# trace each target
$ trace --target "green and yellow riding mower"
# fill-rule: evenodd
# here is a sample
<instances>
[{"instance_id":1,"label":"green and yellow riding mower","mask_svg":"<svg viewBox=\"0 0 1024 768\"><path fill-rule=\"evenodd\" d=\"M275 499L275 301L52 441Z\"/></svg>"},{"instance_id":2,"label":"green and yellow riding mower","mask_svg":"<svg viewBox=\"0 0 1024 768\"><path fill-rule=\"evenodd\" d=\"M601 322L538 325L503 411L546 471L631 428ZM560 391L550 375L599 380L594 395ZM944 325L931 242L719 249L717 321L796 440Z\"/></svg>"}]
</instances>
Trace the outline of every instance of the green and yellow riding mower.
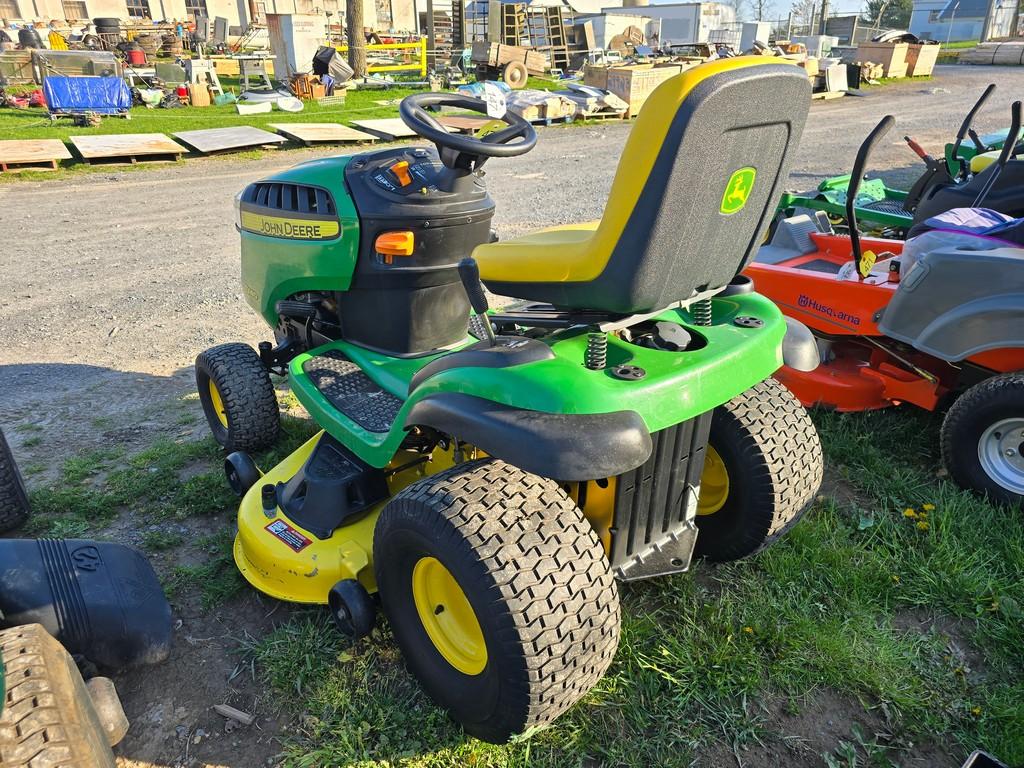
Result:
<instances>
[{"instance_id":1,"label":"green and yellow riding mower","mask_svg":"<svg viewBox=\"0 0 1024 768\"><path fill-rule=\"evenodd\" d=\"M276 344L217 346L196 358L197 387L213 433L228 451L227 478L242 496L234 552L239 570L254 587L281 600L328 605L340 629L356 638L371 631L378 599L410 667L427 691L474 736L496 742L551 721L589 691L611 663L619 637L619 581L686 572L694 555L725 561L755 553L793 526L820 486L823 461L815 429L797 400L769 376L783 364L814 368L818 353L805 327L790 323L739 274L753 254L772 216L807 114L809 83L798 68L753 56L712 62L670 79L652 94L628 138L603 218L498 243L490 228L494 205L484 186L484 161L526 153L538 140L531 124L508 112L503 129L481 138L448 134L426 108L451 107L486 113L485 102L459 95L432 93L408 96L399 108L404 121L437 150L417 145L312 161L248 186L237 199L244 295L275 329ZM292 392L323 430L264 475L245 452L266 448L278 434L278 410L270 374L287 375ZM484 287L520 303L490 310Z\"/></svg>"},{"instance_id":2,"label":"green and yellow riding mower","mask_svg":"<svg viewBox=\"0 0 1024 768\"><path fill-rule=\"evenodd\" d=\"M858 154L858 162L851 173L826 179L812 192L804 194L783 193L778 207L782 216L791 216L800 209L825 212L833 224L845 223L847 198L852 188L851 179L858 178L859 184L854 195L857 220L868 230L887 237L904 238L911 227L948 210L961 207L978 207L983 202L986 207L1017 217L1024 215L1024 194L1020 191L1024 178L1024 161L1015 160L1018 151L1024 149L1015 141L1006 147L1007 134L1019 135L1011 128L997 135L979 137L972 127L977 114L996 88L996 84L990 84L966 116L952 144L948 144L944 158L934 158L910 136L903 137L910 148L925 164L925 168L909 190L890 188L881 178L863 179L864 168L859 159L868 152L866 139Z\"/></svg>"}]
</instances>

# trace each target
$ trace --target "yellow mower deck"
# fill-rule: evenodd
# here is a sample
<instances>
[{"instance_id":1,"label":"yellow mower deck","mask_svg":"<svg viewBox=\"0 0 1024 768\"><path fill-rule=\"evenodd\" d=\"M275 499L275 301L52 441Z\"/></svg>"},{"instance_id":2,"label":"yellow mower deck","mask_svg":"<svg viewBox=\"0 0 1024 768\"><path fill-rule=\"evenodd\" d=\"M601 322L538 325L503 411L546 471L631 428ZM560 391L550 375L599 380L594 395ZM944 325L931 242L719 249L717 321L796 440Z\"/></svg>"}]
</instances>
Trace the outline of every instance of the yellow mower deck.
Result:
<instances>
[{"instance_id":1,"label":"yellow mower deck","mask_svg":"<svg viewBox=\"0 0 1024 768\"><path fill-rule=\"evenodd\" d=\"M386 500L379 503L357 521L337 529L330 538L323 540L298 526L278 509L273 517L268 517L262 508L261 487L266 484L285 483L298 472L320 440L321 431L265 474L243 497L238 512L238 529L233 548L235 563L247 581L260 591L278 599L305 604L326 604L329 589L342 579L356 579L370 592L377 591L372 566L372 547L374 526ZM388 476L388 488L392 495L419 479L452 466L454 453L437 448L429 457L402 450L393 462L394 472ZM413 466L407 466L418 459L422 460Z\"/></svg>"}]
</instances>

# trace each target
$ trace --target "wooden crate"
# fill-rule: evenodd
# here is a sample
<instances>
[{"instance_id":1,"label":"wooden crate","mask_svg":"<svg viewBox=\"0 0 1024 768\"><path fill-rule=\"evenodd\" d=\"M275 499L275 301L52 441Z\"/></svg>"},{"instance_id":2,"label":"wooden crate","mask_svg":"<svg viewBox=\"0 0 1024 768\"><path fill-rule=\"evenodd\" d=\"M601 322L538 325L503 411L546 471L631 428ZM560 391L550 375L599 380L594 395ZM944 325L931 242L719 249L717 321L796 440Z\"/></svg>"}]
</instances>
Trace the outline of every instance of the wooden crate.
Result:
<instances>
[{"instance_id":1,"label":"wooden crate","mask_svg":"<svg viewBox=\"0 0 1024 768\"><path fill-rule=\"evenodd\" d=\"M927 76L932 74L934 69L941 46L937 44L909 44L906 58L907 64L907 76L913 77L918 76Z\"/></svg>"},{"instance_id":2,"label":"wooden crate","mask_svg":"<svg viewBox=\"0 0 1024 768\"><path fill-rule=\"evenodd\" d=\"M497 68L502 68L509 63L518 62L524 63L529 73L538 75L543 74L547 66L547 60L543 54L527 48L516 46L484 41L475 41L472 46L471 60L475 63L483 64Z\"/></svg>"},{"instance_id":3,"label":"wooden crate","mask_svg":"<svg viewBox=\"0 0 1024 768\"><path fill-rule=\"evenodd\" d=\"M907 43L876 43L867 42L859 44L855 60L863 62L875 62L881 64L883 68L883 77L900 78L907 76L907 54L909 46Z\"/></svg>"},{"instance_id":4,"label":"wooden crate","mask_svg":"<svg viewBox=\"0 0 1024 768\"><path fill-rule=\"evenodd\" d=\"M628 114L630 118L636 115L655 88L684 69L680 64L660 67L640 67L632 66L611 68L607 72L607 83L605 88L628 103Z\"/></svg>"}]
</instances>

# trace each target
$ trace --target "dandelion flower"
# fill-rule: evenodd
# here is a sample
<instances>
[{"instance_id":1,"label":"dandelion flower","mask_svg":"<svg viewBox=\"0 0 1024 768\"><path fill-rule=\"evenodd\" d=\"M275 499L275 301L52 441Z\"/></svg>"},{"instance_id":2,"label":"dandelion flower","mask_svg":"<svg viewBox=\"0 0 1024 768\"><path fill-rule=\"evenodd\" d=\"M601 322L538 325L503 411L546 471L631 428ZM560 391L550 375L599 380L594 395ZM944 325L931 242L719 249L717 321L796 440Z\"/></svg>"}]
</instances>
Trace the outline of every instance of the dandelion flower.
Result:
<instances>
[{"instance_id":1,"label":"dandelion flower","mask_svg":"<svg viewBox=\"0 0 1024 768\"><path fill-rule=\"evenodd\" d=\"M935 508L935 504L927 503L922 505L922 509L925 511L934 511L936 507Z\"/></svg>"},{"instance_id":2,"label":"dandelion flower","mask_svg":"<svg viewBox=\"0 0 1024 768\"><path fill-rule=\"evenodd\" d=\"M896 584L900 583L900 576L896 574L892 574L891 576L891 580Z\"/></svg>"},{"instance_id":3,"label":"dandelion flower","mask_svg":"<svg viewBox=\"0 0 1024 768\"><path fill-rule=\"evenodd\" d=\"M982 708L979 706L975 706L971 708L971 714L975 716L975 717L980 716L982 712Z\"/></svg>"},{"instance_id":4,"label":"dandelion flower","mask_svg":"<svg viewBox=\"0 0 1024 768\"><path fill-rule=\"evenodd\" d=\"M917 522L916 526L919 530L924 531L928 530L930 526L928 522L924 520L921 520Z\"/></svg>"},{"instance_id":5,"label":"dandelion flower","mask_svg":"<svg viewBox=\"0 0 1024 768\"><path fill-rule=\"evenodd\" d=\"M753 628L750 626L744 626L742 630L744 633L749 634L753 634L754 632Z\"/></svg>"},{"instance_id":6,"label":"dandelion flower","mask_svg":"<svg viewBox=\"0 0 1024 768\"><path fill-rule=\"evenodd\" d=\"M910 508L906 508L903 512L904 517L912 519L917 517L917 513L914 509Z\"/></svg>"}]
</instances>

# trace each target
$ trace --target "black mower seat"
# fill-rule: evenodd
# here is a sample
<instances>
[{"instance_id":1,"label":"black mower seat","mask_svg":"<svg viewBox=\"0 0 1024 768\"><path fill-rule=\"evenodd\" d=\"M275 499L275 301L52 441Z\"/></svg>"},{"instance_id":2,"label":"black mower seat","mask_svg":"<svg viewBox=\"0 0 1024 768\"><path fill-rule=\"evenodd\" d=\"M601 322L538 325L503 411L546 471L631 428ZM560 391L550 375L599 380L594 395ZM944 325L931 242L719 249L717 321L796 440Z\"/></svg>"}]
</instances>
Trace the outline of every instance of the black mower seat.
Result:
<instances>
[{"instance_id":1,"label":"black mower seat","mask_svg":"<svg viewBox=\"0 0 1024 768\"><path fill-rule=\"evenodd\" d=\"M601 221L557 227L518 238L479 246L473 251L485 284L493 293L554 304L558 307L628 314L654 311L728 284L749 262L770 222L805 122L810 102L810 86L804 70L773 58L751 56L718 60L692 68L666 81L649 96L624 148Z\"/></svg>"}]
</instances>

